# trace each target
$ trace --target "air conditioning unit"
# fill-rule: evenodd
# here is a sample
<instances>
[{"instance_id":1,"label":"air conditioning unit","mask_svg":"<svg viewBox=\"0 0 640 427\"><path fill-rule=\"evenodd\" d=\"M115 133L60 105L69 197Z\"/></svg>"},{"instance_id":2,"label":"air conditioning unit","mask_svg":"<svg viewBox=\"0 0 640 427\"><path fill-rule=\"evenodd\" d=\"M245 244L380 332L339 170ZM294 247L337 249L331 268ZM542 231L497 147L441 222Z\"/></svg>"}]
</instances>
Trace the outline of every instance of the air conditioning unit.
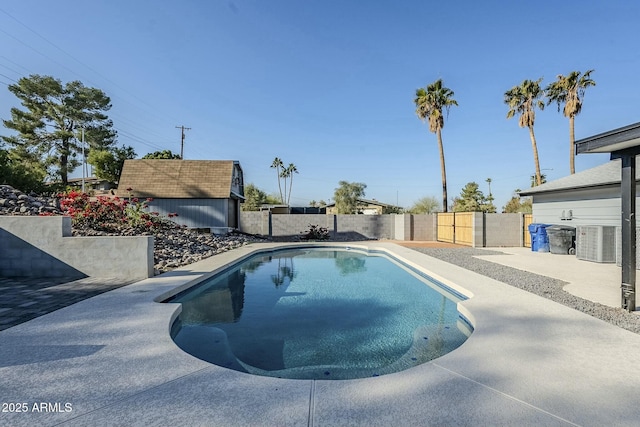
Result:
<instances>
[{"instance_id":1,"label":"air conditioning unit","mask_svg":"<svg viewBox=\"0 0 640 427\"><path fill-rule=\"evenodd\" d=\"M614 226L578 226L576 238L576 255L578 259L602 263L612 263L616 262L616 244L615 240L616 234Z\"/></svg>"}]
</instances>

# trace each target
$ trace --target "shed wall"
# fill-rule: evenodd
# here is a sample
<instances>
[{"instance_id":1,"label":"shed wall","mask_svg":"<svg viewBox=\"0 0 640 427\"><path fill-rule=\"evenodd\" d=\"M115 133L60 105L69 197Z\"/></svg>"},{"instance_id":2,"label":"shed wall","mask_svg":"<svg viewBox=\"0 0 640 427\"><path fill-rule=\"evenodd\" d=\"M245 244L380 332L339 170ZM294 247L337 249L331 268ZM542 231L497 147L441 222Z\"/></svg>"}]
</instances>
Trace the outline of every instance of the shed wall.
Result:
<instances>
[{"instance_id":1,"label":"shed wall","mask_svg":"<svg viewBox=\"0 0 640 427\"><path fill-rule=\"evenodd\" d=\"M177 223L192 228L229 227L228 216L230 199L154 199L149 205L149 211L153 212L157 212L162 216L167 216L171 213L177 213L178 217L172 219Z\"/></svg>"}]
</instances>

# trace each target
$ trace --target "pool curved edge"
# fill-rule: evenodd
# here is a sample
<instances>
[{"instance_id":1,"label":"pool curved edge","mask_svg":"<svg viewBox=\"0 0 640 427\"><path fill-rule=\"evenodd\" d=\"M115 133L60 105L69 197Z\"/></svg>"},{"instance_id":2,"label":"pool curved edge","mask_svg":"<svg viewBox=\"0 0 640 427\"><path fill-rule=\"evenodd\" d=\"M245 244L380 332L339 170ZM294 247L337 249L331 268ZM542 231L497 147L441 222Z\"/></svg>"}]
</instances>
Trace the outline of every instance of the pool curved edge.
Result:
<instances>
[{"instance_id":1,"label":"pool curved edge","mask_svg":"<svg viewBox=\"0 0 640 427\"><path fill-rule=\"evenodd\" d=\"M436 281L435 286L439 287L446 293L452 293L460 299L456 305L457 310L462 322L466 323L469 328L469 337L476 328L476 319L464 303L474 296L472 292L462 286L434 273L420 264L421 259L434 259L422 253L391 243L375 241L369 243L304 242L298 243L263 243L251 244L205 259L193 264L163 274L157 277L183 277L187 275L196 276L190 280L184 280L171 289L160 294L153 298L154 302L176 306L166 326L167 333L171 334L175 323L182 311L182 304L168 301L173 297L188 290L206 280L231 268L245 260L255 255L284 250L305 248L352 249L369 254L382 254L403 265L403 268L417 272L425 281L425 285L430 286L426 281ZM464 344L453 351L458 351Z\"/></svg>"}]
</instances>

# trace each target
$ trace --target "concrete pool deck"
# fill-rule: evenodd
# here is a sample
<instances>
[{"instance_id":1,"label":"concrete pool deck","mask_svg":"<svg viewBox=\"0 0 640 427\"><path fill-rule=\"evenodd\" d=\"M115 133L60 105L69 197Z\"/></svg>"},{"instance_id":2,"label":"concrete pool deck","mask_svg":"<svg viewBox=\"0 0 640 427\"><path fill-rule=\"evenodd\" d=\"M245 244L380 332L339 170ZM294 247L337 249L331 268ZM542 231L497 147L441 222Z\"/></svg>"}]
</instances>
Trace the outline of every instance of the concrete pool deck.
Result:
<instances>
[{"instance_id":1,"label":"concrete pool deck","mask_svg":"<svg viewBox=\"0 0 640 427\"><path fill-rule=\"evenodd\" d=\"M253 244L199 262L183 268L93 297L0 332L0 426L92 426L178 425L231 426L453 425L566 426L637 425L640 418L638 395L640 391L640 336L559 304L398 245L382 242L355 242L350 246L386 249L409 264L420 267L435 278L471 296L460 304L460 310L474 325L475 331L464 345L445 356L406 371L374 378L338 381L288 380L254 376L211 365L182 352L172 341L168 332L179 305L155 303L154 299L256 249L286 244ZM579 265L589 279L602 265L589 263ZM15 412L16 407L26 403L26 412ZM546 264L561 261L547 257Z\"/></svg>"}]
</instances>

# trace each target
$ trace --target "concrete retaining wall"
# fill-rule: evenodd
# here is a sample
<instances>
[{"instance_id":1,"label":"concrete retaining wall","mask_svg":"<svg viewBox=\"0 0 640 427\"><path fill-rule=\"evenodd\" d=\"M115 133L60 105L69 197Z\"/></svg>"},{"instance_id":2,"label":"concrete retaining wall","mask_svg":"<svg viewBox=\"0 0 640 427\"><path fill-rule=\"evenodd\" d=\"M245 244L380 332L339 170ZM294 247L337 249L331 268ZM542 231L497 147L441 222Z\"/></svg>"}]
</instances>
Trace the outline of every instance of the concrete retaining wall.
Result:
<instances>
[{"instance_id":1,"label":"concrete retaining wall","mask_svg":"<svg viewBox=\"0 0 640 427\"><path fill-rule=\"evenodd\" d=\"M60 216L45 217L27 216L0 216L0 277L84 277L88 276L133 279L141 279L153 276L153 236L117 237L106 236L92 237L71 237L71 218Z\"/></svg>"}]
</instances>

